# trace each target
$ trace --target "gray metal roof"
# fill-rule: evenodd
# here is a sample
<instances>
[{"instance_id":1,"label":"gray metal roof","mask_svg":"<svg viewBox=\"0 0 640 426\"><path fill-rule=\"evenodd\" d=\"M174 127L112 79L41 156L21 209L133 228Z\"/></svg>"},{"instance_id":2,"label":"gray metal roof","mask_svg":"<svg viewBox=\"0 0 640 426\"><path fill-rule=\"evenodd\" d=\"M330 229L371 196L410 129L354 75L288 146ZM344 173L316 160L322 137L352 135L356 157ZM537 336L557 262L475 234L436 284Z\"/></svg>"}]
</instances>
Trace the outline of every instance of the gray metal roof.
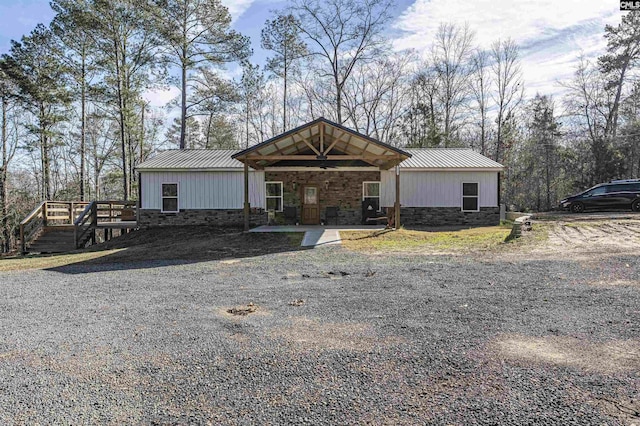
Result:
<instances>
[{"instance_id":1,"label":"gray metal roof","mask_svg":"<svg viewBox=\"0 0 640 426\"><path fill-rule=\"evenodd\" d=\"M237 169L242 170L244 166L241 162L232 158L232 155L239 150L203 149L195 149L177 150L178 149L160 152L153 157L136 166L136 170L140 171L159 170L199 170L222 169Z\"/></svg>"},{"instance_id":2,"label":"gray metal roof","mask_svg":"<svg viewBox=\"0 0 640 426\"><path fill-rule=\"evenodd\" d=\"M400 168L437 169L504 169L504 166L490 159L471 149L465 148L418 148L404 150L413 156L407 159L400 164Z\"/></svg>"},{"instance_id":3,"label":"gray metal roof","mask_svg":"<svg viewBox=\"0 0 640 426\"><path fill-rule=\"evenodd\" d=\"M137 171L168 170L201 170L224 169L237 169L242 170L244 166L240 161L233 159L232 155L238 152L237 150L216 150L196 149L176 150L161 151L153 157L145 161L136 167ZM419 148L403 150L413 155L400 164L400 168L431 169L504 169L502 165L470 149L456 148Z\"/></svg>"}]
</instances>

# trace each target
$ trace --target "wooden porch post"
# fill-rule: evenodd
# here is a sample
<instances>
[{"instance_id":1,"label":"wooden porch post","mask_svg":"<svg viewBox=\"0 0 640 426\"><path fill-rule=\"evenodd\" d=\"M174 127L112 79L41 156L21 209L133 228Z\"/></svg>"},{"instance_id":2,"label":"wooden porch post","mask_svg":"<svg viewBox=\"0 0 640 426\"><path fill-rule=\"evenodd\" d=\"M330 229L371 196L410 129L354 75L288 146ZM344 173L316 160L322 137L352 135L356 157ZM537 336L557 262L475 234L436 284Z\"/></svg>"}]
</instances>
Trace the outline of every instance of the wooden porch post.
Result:
<instances>
[{"instance_id":1,"label":"wooden porch post","mask_svg":"<svg viewBox=\"0 0 640 426\"><path fill-rule=\"evenodd\" d=\"M400 169L399 165L396 166L395 191L396 196L395 199L395 228L398 229L400 228L400 181L399 177Z\"/></svg>"},{"instance_id":2,"label":"wooden porch post","mask_svg":"<svg viewBox=\"0 0 640 426\"><path fill-rule=\"evenodd\" d=\"M249 212L250 207L249 200L249 190L248 167L248 162L246 158L244 160L244 230L245 232L249 230L249 216L250 210Z\"/></svg>"}]
</instances>

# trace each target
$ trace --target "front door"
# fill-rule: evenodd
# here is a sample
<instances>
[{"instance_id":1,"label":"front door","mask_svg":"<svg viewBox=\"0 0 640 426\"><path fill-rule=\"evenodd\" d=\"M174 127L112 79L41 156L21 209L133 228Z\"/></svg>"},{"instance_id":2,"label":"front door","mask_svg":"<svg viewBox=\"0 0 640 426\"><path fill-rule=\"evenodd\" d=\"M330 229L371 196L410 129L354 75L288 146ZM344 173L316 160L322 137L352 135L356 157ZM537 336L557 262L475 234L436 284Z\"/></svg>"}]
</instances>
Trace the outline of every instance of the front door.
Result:
<instances>
[{"instance_id":1,"label":"front door","mask_svg":"<svg viewBox=\"0 0 640 426\"><path fill-rule=\"evenodd\" d=\"M318 191L318 187L314 186L305 186L303 192L302 219L303 224L311 225L320 224L320 213Z\"/></svg>"}]
</instances>

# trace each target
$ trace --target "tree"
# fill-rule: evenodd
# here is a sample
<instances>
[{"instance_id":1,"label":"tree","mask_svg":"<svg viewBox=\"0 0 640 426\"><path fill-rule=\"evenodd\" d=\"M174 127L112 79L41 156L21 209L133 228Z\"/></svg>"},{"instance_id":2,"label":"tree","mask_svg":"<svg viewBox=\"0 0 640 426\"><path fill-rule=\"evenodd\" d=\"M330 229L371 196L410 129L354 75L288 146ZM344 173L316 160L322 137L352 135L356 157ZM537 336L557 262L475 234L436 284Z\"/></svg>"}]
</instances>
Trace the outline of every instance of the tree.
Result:
<instances>
[{"instance_id":1,"label":"tree","mask_svg":"<svg viewBox=\"0 0 640 426\"><path fill-rule=\"evenodd\" d=\"M271 20L267 20L264 28L261 33L261 44L262 48L273 51L275 56L268 58L266 68L279 77L283 79L283 93L282 132L286 132L289 124L287 117L288 106L287 101L287 95L288 77L296 60L306 55L307 51L306 45L301 39L299 30L300 24L292 14L286 15L282 14Z\"/></svg>"},{"instance_id":2,"label":"tree","mask_svg":"<svg viewBox=\"0 0 640 426\"><path fill-rule=\"evenodd\" d=\"M492 82L489 73L489 53L485 50L476 49L472 55L471 60L471 73L468 79L469 86L475 106L473 109L477 114L475 124L478 128L479 138L479 150L482 155L487 155L488 151L488 137L490 126L488 120L489 104Z\"/></svg>"},{"instance_id":3,"label":"tree","mask_svg":"<svg viewBox=\"0 0 640 426\"><path fill-rule=\"evenodd\" d=\"M0 218L2 242L1 251L5 253L9 252L12 247L12 228L9 215L9 199L8 195L9 173L9 166L16 152L18 127L17 122L10 129L11 116L15 114L16 87L2 70L3 66L0 62L0 140L1 144L0 183Z\"/></svg>"},{"instance_id":4,"label":"tree","mask_svg":"<svg viewBox=\"0 0 640 426\"><path fill-rule=\"evenodd\" d=\"M391 0L292 0L291 13L296 17L299 30L306 39L310 54L325 63L326 69L318 69L320 78L330 78L334 93L334 104L336 121L340 124L345 122L342 112L344 87L354 70L357 63L370 61L379 57L388 43L383 35L391 16L390 9L393 3Z\"/></svg>"},{"instance_id":5,"label":"tree","mask_svg":"<svg viewBox=\"0 0 640 426\"><path fill-rule=\"evenodd\" d=\"M569 90L565 98L566 109L574 117L579 133L578 137L586 139L591 155L591 159L588 172L589 178L586 184L590 185L608 180L616 176L621 160L619 156L615 151L611 139L607 133L608 129L609 117L611 117L613 104L611 91L605 90L606 83L602 74L585 59L581 58L574 74L573 80L562 85Z\"/></svg>"},{"instance_id":6,"label":"tree","mask_svg":"<svg viewBox=\"0 0 640 426\"><path fill-rule=\"evenodd\" d=\"M226 7L221 4L220 0L154 0L155 7L151 8L154 21L153 25L163 43L167 47L163 52L165 59L180 70L181 111L180 122L180 149L184 148L190 108L197 106L201 99L189 99L190 82L202 67L216 66L244 59L250 55L248 39L231 29L231 17Z\"/></svg>"},{"instance_id":7,"label":"tree","mask_svg":"<svg viewBox=\"0 0 640 426\"><path fill-rule=\"evenodd\" d=\"M453 24L441 23L436 34L436 39L432 49L431 62L439 82L438 89L439 104L441 104L442 112L444 146L448 147L452 139L452 135L462 127L461 119L462 107L468 103L469 91L468 79L470 72L469 60L473 51L473 41L474 35L467 25L461 28Z\"/></svg>"},{"instance_id":8,"label":"tree","mask_svg":"<svg viewBox=\"0 0 640 426\"><path fill-rule=\"evenodd\" d=\"M92 62L92 58L95 54L95 47L94 38L90 35L91 15L90 4L84 0L53 0L50 7L57 13L50 26L53 33L61 45L61 60L64 61L76 87L74 94L79 96L80 106L80 133L79 154L80 158L79 181L80 200L84 201L86 197L86 137L87 115L87 96L91 78L94 74L95 66Z\"/></svg>"},{"instance_id":9,"label":"tree","mask_svg":"<svg viewBox=\"0 0 640 426\"><path fill-rule=\"evenodd\" d=\"M495 152L494 159L498 162L502 161L504 140L504 128L509 118L513 118L515 111L522 101L524 96L524 87L522 77L522 72L519 57L519 50L514 41L508 39L506 40L499 40L493 43L491 48L492 64L491 68L496 90L493 96L497 110L497 116L496 121L497 127Z\"/></svg>"},{"instance_id":10,"label":"tree","mask_svg":"<svg viewBox=\"0 0 640 426\"><path fill-rule=\"evenodd\" d=\"M530 142L528 147L536 168L531 175L531 179L539 181L539 176L543 176L543 180L545 199L545 203L543 207L540 198L540 187L538 184L537 193L537 210L540 211L542 207L547 210L551 209L557 199L552 205L552 194L556 191L552 191L553 182L558 171L557 166L557 158L558 148L557 141L560 134L559 130L560 126L554 115L554 104L552 98L538 94L535 97L531 102L528 111L529 121L527 124L529 131L529 138Z\"/></svg>"},{"instance_id":11,"label":"tree","mask_svg":"<svg viewBox=\"0 0 640 426\"><path fill-rule=\"evenodd\" d=\"M605 36L607 40L607 49L608 53L600 57L598 61L602 72L607 76L606 90L614 90L613 100L606 122L605 135L615 138L617 131L620 105L622 96L623 87L629 76L630 69L640 61L640 13L632 13L624 14L620 24L615 28L609 25L605 26Z\"/></svg>"},{"instance_id":12,"label":"tree","mask_svg":"<svg viewBox=\"0 0 640 426\"><path fill-rule=\"evenodd\" d=\"M136 129L140 122L136 109L140 102L141 91L152 86L150 79L154 76L153 69L159 67L155 56L159 42L150 30L152 22L146 10L133 0L93 0L91 25L93 29L92 33L95 38L97 49L100 53L98 64L104 76L100 91L104 99L113 109L118 124L122 175L123 198L127 200L131 197L133 172L135 160L132 156Z\"/></svg>"},{"instance_id":13,"label":"tree","mask_svg":"<svg viewBox=\"0 0 640 426\"><path fill-rule=\"evenodd\" d=\"M441 112L438 105L437 96L439 88L439 82L432 68L428 66L423 66L422 68L409 83L409 103L407 112L403 119L402 128L402 132L406 140L406 145L413 148L434 147L439 147L443 141L443 135L440 130L439 123L441 120Z\"/></svg>"},{"instance_id":14,"label":"tree","mask_svg":"<svg viewBox=\"0 0 640 426\"><path fill-rule=\"evenodd\" d=\"M34 124L28 126L29 131L37 136L42 169L42 198L47 200L52 199L53 194L51 186L51 150L55 134L55 126L66 119L65 111L70 101L70 95L66 87L66 81L67 69L56 59L60 57L55 50L51 32L42 25L38 25L29 36L23 37L21 42L12 41L10 55L3 55L3 69L7 76L11 78L18 88L25 106L36 119Z\"/></svg>"}]
</instances>

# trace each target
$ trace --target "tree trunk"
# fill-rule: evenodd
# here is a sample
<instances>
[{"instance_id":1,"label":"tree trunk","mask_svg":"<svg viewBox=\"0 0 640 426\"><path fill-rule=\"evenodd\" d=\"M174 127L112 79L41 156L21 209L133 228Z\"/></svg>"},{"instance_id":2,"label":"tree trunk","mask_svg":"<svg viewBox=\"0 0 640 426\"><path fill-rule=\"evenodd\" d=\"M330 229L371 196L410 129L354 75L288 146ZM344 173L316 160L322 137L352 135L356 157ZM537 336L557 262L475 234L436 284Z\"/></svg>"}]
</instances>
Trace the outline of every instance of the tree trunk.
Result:
<instances>
[{"instance_id":1,"label":"tree trunk","mask_svg":"<svg viewBox=\"0 0 640 426\"><path fill-rule=\"evenodd\" d=\"M180 142L180 149L185 149L186 129L187 107L187 96L186 92L187 88L186 73L186 65L183 63L181 71L182 86L181 99L181 119Z\"/></svg>"},{"instance_id":2,"label":"tree trunk","mask_svg":"<svg viewBox=\"0 0 640 426\"><path fill-rule=\"evenodd\" d=\"M1 206L0 213L2 217L1 223L2 227L2 235L3 239L2 246L2 252L7 254L11 249L11 232L8 217L8 196L7 187L8 170L7 141L8 137L7 126L7 117L6 115L8 107L6 97L2 97L2 122L1 126L2 130L1 136L2 140L2 165L0 169L0 200Z\"/></svg>"},{"instance_id":3,"label":"tree trunk","mask_svg":"<svg viewBox=\"0 0 640 426\"><path fill-rule=\"evenodd\" d=\"M114 40L114 45L116 54L116 58L115 62L116 66L116 74L118 81L117 95L119 104L119 124L121 148L122 162L121 161L123 176L123 198L125 201L129 199L128 194L129 189L127 159L126 140L125 115L125 111L126 103L124 97L124 79L123 72L121 68L118 56L120 49L116 40ZM122 63L125 64L124 52L122 52Z\"/></svg>"},{"instance_id":4,"label":"tree trunk","mask_svg":"<svg viewBox=\"0 0 640 426\"><path fill-rule=\"evenodd\" d=\"M86 179L85 175L86 165L85 161L86 153L86 83L86 70L84 49L82 53L81 74L81 130L80 153L80 200L85 202L85 184Z\"/></svg>"}]
</instances>

